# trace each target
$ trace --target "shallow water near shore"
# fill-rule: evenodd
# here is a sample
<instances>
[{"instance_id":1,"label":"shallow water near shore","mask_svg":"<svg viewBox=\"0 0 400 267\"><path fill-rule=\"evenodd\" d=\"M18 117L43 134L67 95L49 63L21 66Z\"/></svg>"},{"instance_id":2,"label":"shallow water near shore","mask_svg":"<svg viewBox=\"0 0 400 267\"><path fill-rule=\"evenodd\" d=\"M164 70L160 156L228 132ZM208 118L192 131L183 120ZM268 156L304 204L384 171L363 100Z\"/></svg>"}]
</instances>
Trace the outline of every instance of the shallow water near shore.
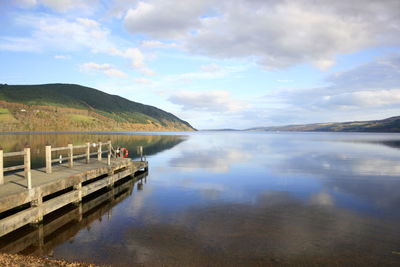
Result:
<instances>
[{"instance_id":1,"label":"shallow water near shore","mask_svg":"<svg viewBox=\"0 0 400 267\"><path fill-rule=\"evenodd\" d=\"M365 266L400 265L400 135L396 134L224 132L183 133L35 134L0 134L0 143L6 151L17 151L27 143L32 147L32 167L44 166L44 147L47 142L55 146L64 146L68 143L80 144L89 141L108 141L129 148L131 158L137 158L135 146L142 145L149 162L149 172L138 181L127 181L120 185L120 194L106 201L77 220L71 220L75 213L75 207L68 207L46 217L41 240L37 235L38 230L28 227L0 239L0 252L14 252L44 256L58 259L124 266L137 264L148 265L198 266L213 265L239 266L266 265L352 265ZM33 240L29 246L22 246L29 240ZM65 224L58 223L64 219L69 221ZM60 227L54 229L55 221Z\"/></svg>"}]
</instances>

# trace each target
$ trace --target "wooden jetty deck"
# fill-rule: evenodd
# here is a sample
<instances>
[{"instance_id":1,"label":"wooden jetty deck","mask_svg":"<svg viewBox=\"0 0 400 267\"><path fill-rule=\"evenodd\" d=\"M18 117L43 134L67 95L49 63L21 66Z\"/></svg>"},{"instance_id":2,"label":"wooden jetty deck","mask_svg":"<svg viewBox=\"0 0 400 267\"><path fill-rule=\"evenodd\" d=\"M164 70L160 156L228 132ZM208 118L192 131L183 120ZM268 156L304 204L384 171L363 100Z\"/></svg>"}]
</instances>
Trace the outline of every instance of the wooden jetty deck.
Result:
<instances>
[{"instance_id":1,"label":"wooden jetty deck","mask_svg":"<svg viewBox=\"0 0 400 267\"><path fill-rule=\"evenodd\" d=\"M146 181L147 171L132 177L130 176L119 181L112 187L100 194L94 194L94 196L83 200L79 205L75 205L61 209L61 213L44 220L44 223L28 229L22 229L9 234L0 239L0 252L13 254L18 253L29 254L39 256L48 255L55 246L71 239L82 229L87 228L94 221L106 214L109 219L112 215L111 209L133 193L135 184L137 184L137 190L141 190L143 185Z\"/></svg>"},{"instance_id":2,"label":"wooden jetty deck","mask_svg":"<svg viewBox=\"0 0 400 267\"><path fill-rule=\"evenodd\" d=\"M110 141L105 143L90 144L78 146L68 145L67 147L53 148L46 146L46 168L30 170L30 148L25 148L23 152L3 153L0 149L0 236L3 236L27 224L35 223L40 224L43 220L43 216L72 203L79 204L84 197L106 187L111 188L115 182L140 171L148 169L148 162L143 160L139 161L133 161L127 158L122 158L115 156ZM3 168L3 156L24 156L24 165ZM66 150L68 155L62 159L68 163L53 166L53 162L57 162L59 158L53 159L52 152ZM84 149L85 153L78 155L74 155L74 149ZM14 171L24 169L16 172L3 176L3 170ZM95 147L97 151L91 153L91 147ZM104 144L109 148L102 152ZM103 159L102 154L107 153L107 157ZM94 154L96 158L91 158Z\"/></svg>"}]
</instances>

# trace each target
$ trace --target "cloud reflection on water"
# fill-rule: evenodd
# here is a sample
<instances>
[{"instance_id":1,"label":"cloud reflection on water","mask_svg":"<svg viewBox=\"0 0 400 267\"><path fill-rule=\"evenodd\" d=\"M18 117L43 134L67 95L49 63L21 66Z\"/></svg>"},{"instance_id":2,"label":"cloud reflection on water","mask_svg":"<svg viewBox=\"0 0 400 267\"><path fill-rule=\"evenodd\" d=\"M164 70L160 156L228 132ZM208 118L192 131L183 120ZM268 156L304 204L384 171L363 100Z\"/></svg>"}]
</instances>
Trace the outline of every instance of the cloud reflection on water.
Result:
<instances>
[{"instance_id":1,"label":"cloud reflection on water","mask_svg":"<svg viewBox=\"0 0 400 267\"><path fill-rule=\"evenodd\" d=\"M131 253L130 259L142 264L149 265L155 264L196 266L213 265L224 265L247 266L257 264L261 265L277 263L283 264L330 265L352 264L361 265L381 264L394 265L399 259L391 253L400 247L400 237L396 223L365 217L327 205L317 206L305 203L285 192L265 191L257 196L257 202L253 204L223 203L202 207L189 207L172 215L178 219L173 224L152 222L138 227L133 226L125 228L124 239L125 247L117 247L113 249L127 255L127 248ZM316 198L326 204L328 195L321 193ZM379 258L375 255L386 255L385 258ZM381 235L391 231L391 236ZM129 262L119 261L122 265Z\"/></svg>"},{"instance_id":2,"label":"cloud reflection on water","mask_svg":"<svg viewBox=\"0 0 400 267\"><path fill-rule=\"evenodd\" d=\"M204 150L205 149L198 151L182 151L178 157L172 158L169 162L171 167L177 167L186 171L191 170L207 170L216 173L226 173L230 171L230 167L234 164L251 160L252 154L241 151L233 149L222 149L214 150L216 149Z\"/></svg>"},{"instance_id":3,"label":"cloud reflection on water","mask_svg":"<svg viewBox=\"0 0 400 267\"><path fill-rule=\"evenodd\" d=\"M56 256L72 259L79 257L103 264L124 265L141 264L145 265L200 266L215 265L238 266L260 265L267 266L272 264L313 266L372 265L398 265L400 258L394 253L400 249L400 191L400 170L396 163L400 161L400 151L376 141L382 136L372 135L301 133L234 133L214 134L194 133L182 142L180 138L158 138L156 143L159 148L150 158L150 168L146 186L140 191L134 193L112 209L113 219L101 222L101 226L94 225L91 231L81 231L74 238L73 244L63 244L56 247ZM395 135L384 135L385 142L397 140Z\"/></svg>"}]
</instances>

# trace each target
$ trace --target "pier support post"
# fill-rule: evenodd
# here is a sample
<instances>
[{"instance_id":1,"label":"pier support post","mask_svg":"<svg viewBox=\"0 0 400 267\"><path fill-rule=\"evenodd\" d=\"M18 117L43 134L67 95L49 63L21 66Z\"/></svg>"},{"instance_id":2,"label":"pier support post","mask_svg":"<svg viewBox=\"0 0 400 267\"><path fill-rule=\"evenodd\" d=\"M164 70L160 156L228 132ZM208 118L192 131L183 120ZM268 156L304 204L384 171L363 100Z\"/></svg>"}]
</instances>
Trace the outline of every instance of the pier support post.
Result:
<instances>
[{"instance_id":1,"label":"pier support post","mask_svg":"<svg viewBox=\"0 0 400 267\"><path fill-rule=\"evenodd\" d=\"M107 161L107 165L110 166L111 164L111 156L112 150L111 152L112 148L111 141L110 139L108 142L108 148Z\"/></svg>"},{"instance_id":2,"label":"pier support post","mask_svg":"<svg viewBox=\"0 0 400 267\"><path fill-rule=\"evenodd\" d=\"M81 201L78 206L78 210L79 214L78 222L81 222L83 218L83 207Z\"/></svg>"},{"instance_id":3,"label":"pier support post","mask_svg":"<svg viewBox=\"0 0 400 267\"><path fill-rule=\"evenodd\" d=\"M4 171L3 169L4 165L3 161L4 163L3 158L4 160L3 155L3 149L4 148L0 147L0 185L4 184Z\"/></svg>"},{"instance_id":4,"label":"pier support post","mask_svg":"<svg viewBox=\"0 0 400 267\"><path fill-rule=\"evenodd\" d=\"M89 164L90 162L90 142L87 142L86 145L86 163Z\"/></svg>"},{"instance_id":5,"label":"pier support post","mask_svg":"<svg viewBox=\"0 0 400 267\"><path fill-rule=\"evenodd\" d=\"M43 224L39 224L37 228L37 235L38 241L37 246L38 244L39 255L43 255L44 249L44 228Z\"/></svg>"},{"instance_id":6,"label":"pier support post","mask_svg":"<svg viewBox=\"0 0 400 267\"><path fill-rule=\"evenodd\" d=\"M80 203L82 200L82 183L77 183L79 184L74 185L74 190L77 190L78 192L78 198L76 202L74 203L76 204Z\"/></svg>"},{"instance_id":7,"label":"pier support post","mask_svg":"<svg viewBox=\"0 0 400 267\"><path fill-rule=\"evenodd\" d=\"M68 144L69 152L69 167L72 168L73 166L73 144Z\"/></svg>"},{"instance_id":8,"label":"pier support post","mask_svg":"<svg viewBox=\"0 0 400 267\"><path fill-rule=\"evenodd\" d=\"M98 145L98 154L97 152L98 156L97 154L98 158L98 161L101 161L102 159L102 142L99 142Z\"/></svg>"},{"instance_id":9,"label":"pier support post","mask_svg":"<svg viewBox=\"0 0 400 267\"><path fill-rule=\"evenodd\" d=\"M38 208L38 212L34 221L34 224L38 224L42 222L43 220L43 212L41 208L42 202L43 204L43 200L42 196L39 196L39 197L31 202L31 206L33 207L37 207Z\"/></svg>"},{"instance_id":10,"label":"pier support post","mask_svg":"<svg viewBox=\"0 0 400 267\"><path fill-rule=\"evenodd\" d=\"M46 173L50 174L51 172L52 174L52 160L51 149L51 145L46 145L45 147L45 151L46 167Z\"/></svg>"},{"instance_id":11,"label":"pier support post","mask_svg":"<svg viewBox=\"0 0 400 267\"><path fill-rule=\"evenodd\" d=\"M109 168L108 173L108 188L111 188L114 184L115 183L114 170L111 168Z\"/></svg>"},{"instance_id":12,"label":"pier support post","mask_svg":"<svg viewBox=\"0 0 400 267\"><path fill-rule=\"evenodd\" d=\"M30 147L25 147L24 150L24 165L25 177L27 180L27 185L28 189L32 189L31 172L31 162Z\"/></svg>"}]
</instances>

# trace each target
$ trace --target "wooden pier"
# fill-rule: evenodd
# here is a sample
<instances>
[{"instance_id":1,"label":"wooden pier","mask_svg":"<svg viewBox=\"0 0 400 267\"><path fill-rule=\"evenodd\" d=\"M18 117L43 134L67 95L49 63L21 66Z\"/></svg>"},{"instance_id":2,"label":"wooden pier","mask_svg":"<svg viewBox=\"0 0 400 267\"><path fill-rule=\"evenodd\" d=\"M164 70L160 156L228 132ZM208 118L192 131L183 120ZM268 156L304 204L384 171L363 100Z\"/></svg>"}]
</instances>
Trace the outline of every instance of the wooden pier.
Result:
<instances>
[{"instance_id":1,"label":"wooden pier","mask_svg":"<svg viewBox=\"0 0 400 267\"><path fill-rule=\"evenodd\" d=\"M0 237L28 224L41 224L44 216L72 203L78 205L82 202L82 198L104 188L112 188L116 182L128 176L133 176L141 171L148 171L148 162L144 160L141 154L141 161L132 161L131 159L118 157L112 146L111 141L100 143L88 143L84 145L74 146L70 144L66 147L53 148L46 145L46 167L38 169L31 169L30 150L27 146L24 151L4 153L0 148ZM11 156L24 156L24 165L3 167L3 158ZM15 171L4 176L3 172ZM67 152L63 158L61 151ZM102 154L108 154L103 158ZM102 149L106 145L106 149Z\"/></svg>"},{"instance_id":2,"label":"wooden pier","mask_svg":"<svg viewBox=\"0 0 400 267\"><path fill-rule=\"evenodd\" d=\"M136 185L136 190L140 191L146 181L147 172L142 172L134 177L129 176L118 181L113 187L101 190L91 196L84 198L82 202L77 205L71 205L61 209L59 213L54 216L46 217L43 224L38 224L33 227L27 226L5 236L0 239L0 252L13 254L18 253L40 256L49 255L54 247L67 241L74 237L80 230L89 227L91 223L102 218L105 214L105 219L111 219L112 215L112 208L132 194Z\"/></svg>"}]
</instances>

